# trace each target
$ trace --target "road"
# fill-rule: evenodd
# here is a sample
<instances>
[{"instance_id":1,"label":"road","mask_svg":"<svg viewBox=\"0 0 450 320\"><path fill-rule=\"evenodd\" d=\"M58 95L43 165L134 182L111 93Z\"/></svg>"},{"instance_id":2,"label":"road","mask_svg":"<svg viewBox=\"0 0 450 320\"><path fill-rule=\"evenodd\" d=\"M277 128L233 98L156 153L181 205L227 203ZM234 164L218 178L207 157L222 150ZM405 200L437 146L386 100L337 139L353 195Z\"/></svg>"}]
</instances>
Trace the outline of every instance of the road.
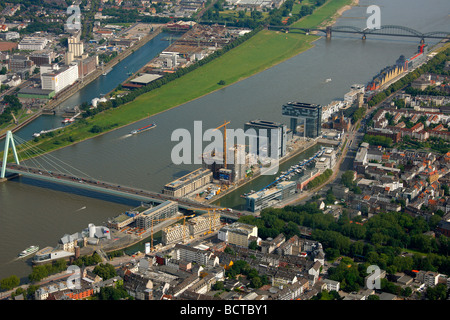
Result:
<instances>
[{"instance_id":1,"label":"road","mask_svg":"<svg viewBox=\"0 0 450 320\"><path fill-rule=\"evenodd\" d=\"M153 201L161 203L169 200L177 202L180 207L189 210L215 210L223 216L237 219L240 215L253 214L249 212L236 210L230 211L225 208L206 203L199 202L185 197L173 197L166 194L119 185L97 180L93 178L81 178L61 173L43 170L37 168L33 168L15 164L7 164L7 172L21 174L30 178L48 181L55 183L61 183L75 187L113 194L119 196L125 197L138 198L142 201ZM2 163L0 160L0 167Z\"/></svg>"},{"instance_id":2,"label":"road","mask_svg":"<svg viewBox=\"0 0 450 320\"><path fill-rule=\"evenodd\" d=\"M338 159L334 168L332 176L323 184L313 189L303 192L293 200L284 202L281 206L290 206L303 204L309 200L314 195L324 195L327 188L339 183L340 183L340 179L343 173L348 170L353 170L353 162L358 148L364 136L363 130L357 129L365 125L366 117L374 111L377 106L367 109L363 117L351 126L350 130L344 135L343 140L345 144L341 154Z\"/></svg>"}]
</instances>

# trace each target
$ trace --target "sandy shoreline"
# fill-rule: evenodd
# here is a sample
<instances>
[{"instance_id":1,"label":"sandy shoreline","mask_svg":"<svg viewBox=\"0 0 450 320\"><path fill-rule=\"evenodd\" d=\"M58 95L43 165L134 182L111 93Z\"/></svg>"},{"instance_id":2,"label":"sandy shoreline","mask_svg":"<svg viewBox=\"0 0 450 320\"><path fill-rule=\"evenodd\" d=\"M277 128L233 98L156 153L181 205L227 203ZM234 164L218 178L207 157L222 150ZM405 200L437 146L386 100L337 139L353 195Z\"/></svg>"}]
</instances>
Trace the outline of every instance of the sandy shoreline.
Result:
<instances>
[{"instance_id":1,"label":"sandy shoreline","mask_svg":"<svg viewBox=\"0 0 450 320\"><path fill-rule=\"evenodd\" d=\"M352 3L341 8L332 16L330 21L326 22L322 25L320 25L318 26L326 27L334 25L336 21L344 12L349 10L353 8L355 6L359 5L359 0L353 0Z\"/></svg>"}]
</instances>

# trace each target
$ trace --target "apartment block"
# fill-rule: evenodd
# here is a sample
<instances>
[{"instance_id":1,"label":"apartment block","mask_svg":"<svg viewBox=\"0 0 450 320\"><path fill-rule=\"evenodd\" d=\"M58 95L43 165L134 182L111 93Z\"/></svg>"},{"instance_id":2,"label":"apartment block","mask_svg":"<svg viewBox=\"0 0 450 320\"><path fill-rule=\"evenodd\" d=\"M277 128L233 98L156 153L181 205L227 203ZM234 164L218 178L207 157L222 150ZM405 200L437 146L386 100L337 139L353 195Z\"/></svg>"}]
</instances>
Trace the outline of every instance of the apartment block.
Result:
<instances>
[{"instance_id":1,"label":"apartment block","mask_svg":"<svg viewBox=\"0 0 450 320\"><path fill-rule=\"evenodd\" d=\"M170 226L163 229L162 234L162 243L165 245L173 244L174 243L183 242L190 237L189 228L188 226L181 224L175 224L177 225Z\"/></svg>"},{"instance_id":2,"label":"apartment block","mask_svg":"<svg viewBox=\"0 0 450 320\"><path fill-rule=\"evenodd\" d=\"M258 228L255 226L236 222L230 225L224 227L220 229L218 236L219 240L238 246L247 248L252 241L257 239L258 235Z\"/></svg>"},{"instance_id":3,"label":"apartment block","mask_svg":"<svg viewBox=\"0 0 450 320\"><path fill-rule=\"evenodd\" d=\"M203 214L205 215L198 216L187 221L188 226L189 230L189 234L194 237L201 234L216 230L221 227L220 218L219 214L215 215L211 214Z\"/></svg>"},{"instance_id":4,"label":"apartment block","mask_svg":"<svg viewBox=\"0 0 450 320\"><path fill-rule=\"evenodd\" d=\"M178 206L177 202L171 201L165 201L165 202L155 207L146 210L139 215L136 219L136 226L140 228L145 230L149 229L152 225L152 220L163 219L171 217L177 214L178 210Z\"/></svg>"}]
</instances>

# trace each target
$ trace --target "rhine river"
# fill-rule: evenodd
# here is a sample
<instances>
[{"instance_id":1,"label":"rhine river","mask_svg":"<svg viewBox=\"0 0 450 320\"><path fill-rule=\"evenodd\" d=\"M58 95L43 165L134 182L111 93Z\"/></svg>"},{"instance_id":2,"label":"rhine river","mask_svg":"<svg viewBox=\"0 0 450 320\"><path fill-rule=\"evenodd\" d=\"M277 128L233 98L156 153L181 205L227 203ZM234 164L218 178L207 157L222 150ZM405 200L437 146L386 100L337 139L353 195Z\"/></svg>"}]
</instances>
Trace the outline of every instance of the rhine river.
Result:
<instances>
[{"instance_id":1,"label":"rhine river","mask_svg":"<svg viewBox=\"0 0 450 320\"><path fill-rule=\"evenodd\" d=\"M359 36L334 34L330 42L320 37L313 48L263 72L198 99L134 124L60 150L54 151L52 155L91 176L106 181L160 192L166 183L175 179L198 167L198 165L176 165L172 163L171 152L176 143L171 141L171 134L175 129L184 128L192 132L194 121L202 121L203 131L217 127L226 120L231 122L227 128L242 128L245 122L256 119L276 121L288 124L288 120L281 115L281 106L288 101L298 101L325 105L334 100L341 100L352 84L365 84L385 66L394 64L400 55L413 56L417 50L419 39L374 36L363 42ZM41 182L20 178L0 185L0 279L13 274L24 278L31 272L31 267L22 261L13 261L19 252L30 245L55 246L63 235L78 232L87 227L90 222L98 225L137 204L108 197L91 197L83 191L61 192L62 187L42 188ZM381 25L400 25L423 32L450 30L449 0L382 0L375 3L381 7ZM336 25L352 25L364 29L368 15L365 9L374 2L366 0L360 0L360 5L347 11L338 20ZM48 128L41 123L43 116L16 134L27 140L35 132ZM158 123L156 128L135 136L129 136L129 131L151 123ZM107 90L92 89L88 101L116 87L117 83ZM162 41L155 41L151 46L157 54L168 45ZM73 106L81 103L86 94L81 93L69 101ZM118 70L117 65L105 78L112 77L115 70L126 78L127 69ZM130 58L130 64L134 61L148 62L153 57L147 52L148 58ZM53 119L46 126L58 125L62 118ZM256 188L251 184L243 192Z\"/></svg>"}]
</instances>

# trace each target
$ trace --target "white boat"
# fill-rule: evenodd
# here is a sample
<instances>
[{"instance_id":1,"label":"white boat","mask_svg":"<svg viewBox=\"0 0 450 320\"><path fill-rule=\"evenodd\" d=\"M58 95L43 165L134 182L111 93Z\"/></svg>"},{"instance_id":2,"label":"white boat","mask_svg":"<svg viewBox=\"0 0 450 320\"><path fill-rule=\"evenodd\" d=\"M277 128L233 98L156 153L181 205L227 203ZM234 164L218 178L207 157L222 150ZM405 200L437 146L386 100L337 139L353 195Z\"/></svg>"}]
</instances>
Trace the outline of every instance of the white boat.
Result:
<instances>
[{"instance_id":1,"label":"white boat","mask_svg":"<svg viewBox=\"0 0 450 320\"><path fill-rule=\"evenodd\" d=\"M39 249L39 247L37 246L31 246L22 251L19 255L19 257L25 257L34 253L38 251Z\"/></svg>"},{"instance_id":2,"label":"white boat","mask_svg":"<svg viewBox=\"0 0 450 320\"><path fill-rule=\"evenodd\" d=\"M111 68L108 69L103 72L103 75L106 75L113 69Z\"/></svg>"}]
</instances>

